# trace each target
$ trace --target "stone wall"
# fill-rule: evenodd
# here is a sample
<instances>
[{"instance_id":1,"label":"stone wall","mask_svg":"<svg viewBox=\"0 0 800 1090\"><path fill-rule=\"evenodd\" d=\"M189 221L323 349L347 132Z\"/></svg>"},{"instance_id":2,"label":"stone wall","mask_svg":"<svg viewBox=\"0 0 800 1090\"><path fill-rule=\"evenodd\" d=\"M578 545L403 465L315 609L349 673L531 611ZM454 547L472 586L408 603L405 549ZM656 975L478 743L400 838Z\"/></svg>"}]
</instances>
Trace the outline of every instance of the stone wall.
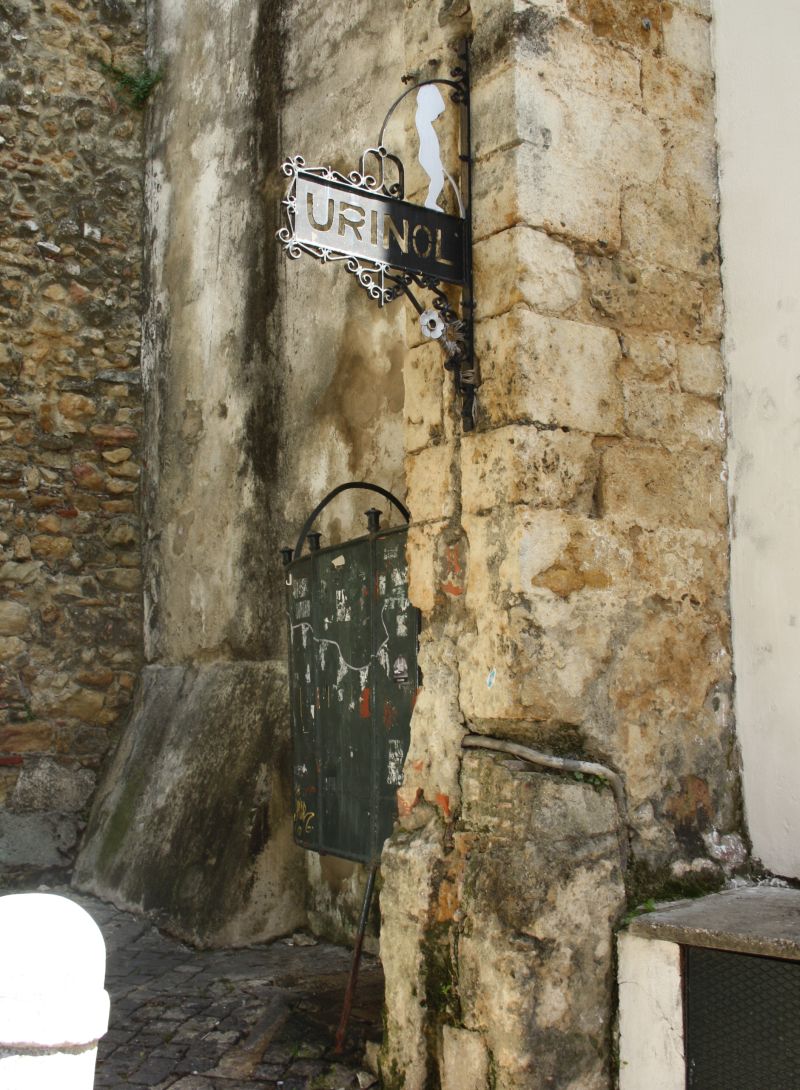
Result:
<instances>
[{"instance_id":1,"label":"stone wall","mask_svg":"<svg viewBox=\"0 0 800 1090\"><path fill-rule=\"evenodd\" d=\"M412 350L405 373L425 372L426 384L406 384L408 504L414 515L409 551L411 598L424 612L421 661L425 684L416 706L398 832L385 850L381 948L387 975L387 1033L382 1066L389 1087L605 1088L611 1084L611 934L627 900L712 885L744 856L731 708L721 320L713 98L708 4L561 0L537 3L475 2L471 6L443 5L433 34L420 4L406 3L406 66L419 72L472 22L477 348L483 381L477 432L461 437L428 345ZM460 757L464 731L518 741L552 753L602 762L624 777L628 818L616 810L606 784L514 767L488 752Z\"/></svg>"},{"instance_id":2,"label":"stone wall","mask_svg":"<svg viewBox=\"0 0 800 1090\"><path fill-rule=\"evenodd\" d=\"M143 370L145 415L145 664L132 723L102 785L76 872L77 884L125 905L156 913L172 929L198 943L234 943L275 936L306 922L330 936L351 936L365 882L359 867L303 853L292 844L284 579L279 547L294 542L307 515L331 488L347 480L372 480L403 496L402 385L404 316L401 306L380 316L362 288L339 267L287 261L276 239L287 181L279 166L291 154L349 171L376 135L402 75L402 22L389 23L379 5L257 2L170 3L150 7L149 49L163 69L147 139L146 209L147 281ZM337 502L321 525L327 542L364 531L363 496Z\"/></svg>"},{"instance_id":3,"label":"stone wall","mask_svg":"<svg viewBox=\"0 0 800 1090\"><path fill-rule=\"evenodd\" d=\"M149 8L150 62L164 66L147 133L144 387L145 658L131 722L101 785L76 872L81 887L147 912L196 943L233 943L276 935L310 919L317 929L346 934L361 887L358 871L303 858L291 841L283 586L277 556L323 493L348 478L374 480L405 496L413 516L408 553L412 602L423 612L422 675L400 803L401 821L384 854L381 945L388 989L383 1085L402 1090L606 1090L612 1080L612 930L631 899L713 883L743 856L732 722L716 170L707 0L460 0L315 5L264 0L160 0ZM20 822L74 840L78 818L51 819L88 798L104 733L133 684L137 619L134 509L137 423L121 377L134 362L135 301L116 318L122 288L110 292L97 254L113 252L120 284L127 266L91 208L52 221L17 195L14 244L37 275L7 280L44 296L8 310L29 341L8 356L12 424L3 503L21 505L1 571L16 576L2 615L17 688L12 736L7 844L21 844ZM285 261L274 241L284 183L277 168L286 155L352 170L405 80L448 75L461 36L472 34L476 348L483 379L476 432L464 436L438 347L425 342L400 308L380 313L342 269ZM481 751L461 755L467 731L605 764L623 777L626 806L618 807L605 780L558 775ZM91 5L3 5L7 23L59 19L70 35L93 21ZM81 100L63 169L101 170L87 150ZM88 178L118 227L127 207L115 178ZM354 502L324 522L326 541L364 526ZM107 0L96 8L119 18L138 9ZM33 124L21 96L7 116ZM24 96L23 70L2 94ZM70 327L87 307L91 334ZM97 269L84 287L70 267ZM110 34L131 33L137 21L110 25ZM82 627L102 618L101 640Z\"/></svg>"},{"instance_id":4,"label":"stone wall","mask_svg":"<svg viewBox=\"0 0 800 1090\"><path fill-rule=\"evenodd\" d=\"M100 762L126 715L141 657L139 498L141 407L139 361L140 349L142 114L122 99L102 63L137 74L142 68L144 44L143 3L139 0L9 1L0 3L0 417L0 881L63 875L71 865Z\"/></svg>"}]
</instances>

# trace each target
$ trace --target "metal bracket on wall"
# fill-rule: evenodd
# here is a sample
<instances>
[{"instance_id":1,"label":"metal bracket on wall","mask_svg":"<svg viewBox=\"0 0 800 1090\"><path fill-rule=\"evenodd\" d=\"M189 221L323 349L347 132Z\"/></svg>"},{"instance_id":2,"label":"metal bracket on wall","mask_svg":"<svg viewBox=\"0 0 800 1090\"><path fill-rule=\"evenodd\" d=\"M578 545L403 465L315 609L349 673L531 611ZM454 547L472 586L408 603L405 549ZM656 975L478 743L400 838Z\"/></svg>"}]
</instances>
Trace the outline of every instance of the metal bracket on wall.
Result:
<instances>
[{"instance_id":1,"label":"metal bracket on wall","mask_svg":"<svg viewBox=\"0 0 800 1090\"><path fill-rule=\"evenodd\" d=\"M471 134L468 42L461 43L458 64L447 79L427 79L411 85L389 106L376 145L363 151L358 168L346 175L327 167L308 167L300 155L286 159L281 171L293 181L283 202L287 224L276 233L290 259L307 254L325 263L339 260L380 307L404 296L416 310L424 337L440 342L446 369L453 373L464 431L474 429L479 374L474 360L471 197ZM430 182L424 206L405 201L405 168L401 158L388 150L385 140L387 126L398 105L415 91L417 95L416 126L420 142L419 161ZM444 167L433 123L446 109L439 87L449 88L449 99L460 109L458 184ZM451 187L459 215L446 214L438 203L447 183Z\"/></svg>"}]
</instances>

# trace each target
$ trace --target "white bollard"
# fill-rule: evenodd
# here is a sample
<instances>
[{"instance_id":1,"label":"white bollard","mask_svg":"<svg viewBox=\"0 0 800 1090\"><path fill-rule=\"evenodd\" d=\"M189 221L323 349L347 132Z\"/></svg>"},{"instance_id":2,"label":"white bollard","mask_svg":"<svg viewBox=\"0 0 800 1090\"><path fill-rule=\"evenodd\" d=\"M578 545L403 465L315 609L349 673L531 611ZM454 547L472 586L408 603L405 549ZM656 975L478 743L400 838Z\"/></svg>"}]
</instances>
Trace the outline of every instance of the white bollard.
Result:
<instances>
[{"instance_id":1,"label":"white bollard","mask_svg":"<svg viewBox=\"0 0 800 1090\"><path fill-rule=\"evenodd\" d=\"M105 974L105 945L101 932L87 912L65 897L35 893L0 896L0 935L3 941L0 962L0 1089L5 1090L92 1090L98 1041L108 1029L109 997L103 987Z\"/></svg>"}]
</instances>

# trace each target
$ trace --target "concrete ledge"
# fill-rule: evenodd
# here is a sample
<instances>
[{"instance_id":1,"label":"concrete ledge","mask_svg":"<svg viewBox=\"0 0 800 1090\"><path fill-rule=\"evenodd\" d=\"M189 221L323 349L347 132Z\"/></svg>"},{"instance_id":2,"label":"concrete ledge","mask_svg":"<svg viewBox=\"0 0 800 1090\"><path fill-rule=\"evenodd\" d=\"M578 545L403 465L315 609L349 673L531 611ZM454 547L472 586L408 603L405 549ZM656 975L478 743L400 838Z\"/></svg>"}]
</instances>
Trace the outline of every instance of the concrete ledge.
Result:
<instances>
[{"instance_id":1,"label":"concrete ledge","mask_svg":"<svg viewBox=\"0 0 800 1090\"><path fill-rule=\"evenodd\" d=\"M753 887L728 891L694 900L677 902L637 918L630 923L627 933L646 939L657 939L679 944L800 961L800 890Z\"/></svg>"}]
</instances>

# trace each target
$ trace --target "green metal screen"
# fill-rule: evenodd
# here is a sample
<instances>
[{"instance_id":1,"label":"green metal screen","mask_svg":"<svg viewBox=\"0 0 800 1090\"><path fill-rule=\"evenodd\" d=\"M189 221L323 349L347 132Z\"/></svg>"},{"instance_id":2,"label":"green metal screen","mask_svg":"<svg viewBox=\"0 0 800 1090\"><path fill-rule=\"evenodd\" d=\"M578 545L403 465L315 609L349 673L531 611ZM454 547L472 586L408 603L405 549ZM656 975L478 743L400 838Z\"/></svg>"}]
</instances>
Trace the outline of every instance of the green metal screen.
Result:
<instances>
[{"instance_id":1,"label":"green metal screen","mask_svg":"<svg viewBox=\"0 0 800 1090\"><path fill-rule=\"evenodd\" d=\"M396 790L402 784L402 769L408 747L410 719L417 691L417 611L408 603L405 552L407 530L405 526L311 552L287 565L290 634L290 676L294 762L294 836L297 843L308 849L368 863L376 862L397 814Z\"/></svg>"}]
</instances>

